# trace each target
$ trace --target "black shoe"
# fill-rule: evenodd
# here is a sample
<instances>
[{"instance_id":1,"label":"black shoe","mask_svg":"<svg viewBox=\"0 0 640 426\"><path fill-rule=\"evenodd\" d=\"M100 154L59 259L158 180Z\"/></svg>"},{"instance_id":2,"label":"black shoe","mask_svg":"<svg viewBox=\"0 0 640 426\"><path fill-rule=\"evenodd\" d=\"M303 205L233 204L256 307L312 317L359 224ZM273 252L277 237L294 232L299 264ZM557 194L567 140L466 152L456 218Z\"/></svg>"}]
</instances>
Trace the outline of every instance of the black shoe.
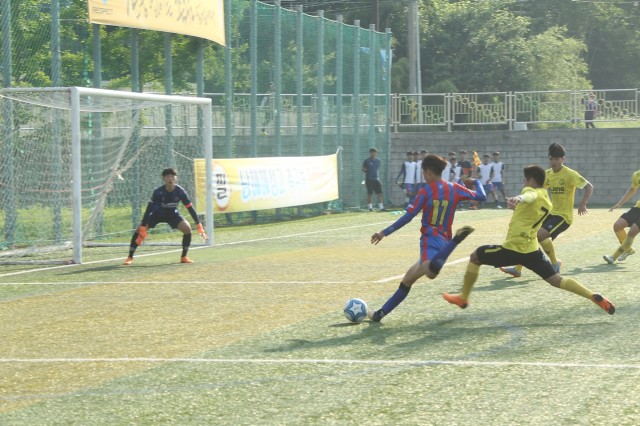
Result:
<instances>
[{"instance_id":1,"label":"black shoe","mask_svg":"<svg viewBox=\"0 0 640 426\"><path fill-rule=\"evenodd\" d=\"M474 232L475 228L466 225L461 228L457 230L454 237L453 238L458 244L462 242L465 238L473 232Z\"/></svg>"},{"instance_id":2,"label":"black shoe","mask_svg":"<svg viewBox=\"0 0 640 426\"><path fill-rule=\"evenodd\" d=\"M385 315L385 314L381 309L379 310L374 311L370 318L373 322L380 322L381 320Z\"/></svg>"}]
</instances>

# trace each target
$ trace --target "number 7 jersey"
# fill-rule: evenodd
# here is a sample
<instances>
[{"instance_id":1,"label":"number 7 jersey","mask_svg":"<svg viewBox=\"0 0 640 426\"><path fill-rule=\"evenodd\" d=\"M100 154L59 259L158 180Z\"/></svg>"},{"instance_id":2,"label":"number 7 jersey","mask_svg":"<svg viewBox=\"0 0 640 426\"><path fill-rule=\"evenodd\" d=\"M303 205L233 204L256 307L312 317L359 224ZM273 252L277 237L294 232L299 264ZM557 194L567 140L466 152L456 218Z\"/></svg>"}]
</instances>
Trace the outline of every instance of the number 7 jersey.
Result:
<instances>
[{"instance_id":1,"label":"number 7 jersey","mask_svg":"<svg viewBox=\"0 0 640 426\"><path fill-rule=\"evenodd\" d=\"M502 245L505 248L521 253L529 253L538 250L539 246L537 239L537 233L543 222L551 210L552 206L547 190L543 188L524 187L521 193L523 200L517 204L509 224L506 240Z\"/></svg>"}]
</instances>

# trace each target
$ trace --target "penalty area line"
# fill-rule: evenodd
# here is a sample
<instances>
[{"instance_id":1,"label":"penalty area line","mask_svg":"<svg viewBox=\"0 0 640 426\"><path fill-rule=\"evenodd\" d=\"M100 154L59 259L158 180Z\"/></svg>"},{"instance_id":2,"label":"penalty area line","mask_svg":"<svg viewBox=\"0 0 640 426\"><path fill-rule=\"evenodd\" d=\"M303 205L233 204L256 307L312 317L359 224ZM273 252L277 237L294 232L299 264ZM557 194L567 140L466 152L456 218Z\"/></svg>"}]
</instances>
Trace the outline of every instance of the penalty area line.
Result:
<instances>
[{"instance_id":1,"label":"penalty area line","mask_svg":"<svg viewBox=\"0 0 640 426\"><path fill-rule=\"evenodd\" d=\"M365 360L343 359L241 359L199 358L0 358L0 364L15 364L19 363L28 364L63 363L179 363L202 364L253 364L257 365L298 364L313 364L322 365L326 364L345 365L379 365L402 366L434 366L439 365L473 367L530 367L553 368L626 369L640 370L640 364L603 364L559 362L477 361L449 360Z\"/></svg>"}]
</instances>

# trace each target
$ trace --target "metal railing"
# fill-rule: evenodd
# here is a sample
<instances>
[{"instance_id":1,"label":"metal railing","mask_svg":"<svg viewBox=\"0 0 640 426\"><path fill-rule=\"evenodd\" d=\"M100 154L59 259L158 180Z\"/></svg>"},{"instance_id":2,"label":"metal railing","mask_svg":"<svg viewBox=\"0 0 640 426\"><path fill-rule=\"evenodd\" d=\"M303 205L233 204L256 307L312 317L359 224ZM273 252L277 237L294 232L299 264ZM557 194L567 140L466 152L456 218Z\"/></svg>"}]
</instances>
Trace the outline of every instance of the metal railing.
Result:
<instances>
[{"instance_id":1,"label":"metal railing","mask_svg":"<svg viewBox=\"0 0 640 426\"><path fill-rule=\"evenodd\" d=\"M537 125L544 124L543 128L555 126L574 127L579 126L584 120L584 101L589 94L594 94L599 107L596 122L616 122L635 121L640 119L638 103L638 89L614 89L610 90L574 90L511 92L459 93L413 94L392 94L392 109L391 126L393 132L410 130L417 131L423 127L437 127L451 131L457 127L488 126L517 130L526 129L528 125Z\"/></svg>"}]
</instances>

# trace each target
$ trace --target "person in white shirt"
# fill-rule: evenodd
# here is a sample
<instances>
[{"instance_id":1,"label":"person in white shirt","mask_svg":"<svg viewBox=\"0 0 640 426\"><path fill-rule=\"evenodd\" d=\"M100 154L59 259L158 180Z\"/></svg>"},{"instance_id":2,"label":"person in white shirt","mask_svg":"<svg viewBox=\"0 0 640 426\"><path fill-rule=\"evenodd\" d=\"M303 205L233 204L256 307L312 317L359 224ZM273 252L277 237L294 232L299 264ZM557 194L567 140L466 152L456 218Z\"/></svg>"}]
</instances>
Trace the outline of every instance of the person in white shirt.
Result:
<instances>
[{"instance_id":1,"label":"person in white shirt","mask_svg":"<svg viewBox=\"0 0 640 426\"><path fill-rule=\"evenodd\" d=\"M492 183L492 180L494 176L493 165L489 162L490 158L489 154L484 154L481 164L477 167L477 172L479 179L482 184L486 194L489 195L490 193L493 197L497 208L503 208L499 205L498 201L495 188Z\"/></svg>"},{"instance_id":2,"label":"person in white shirt","mask_svg":"<svg viewBox=\"0 0 640 426\"><path fill-rule=\"evenodd\" d=\"M400 185L405 192L405 208L407 208L412 202L417 190L416 174L417 164L413 151L408 151L406 154L407 158L403 163L400 171L396 178L396 183Z\"/></svg>"},{"instance_id":3,"label":"person in white shirt","mask_svg":"<svg viewBox=\"0 0 640 426\"><path fill-rule=\"evenodd\" d=\"M493 168L493 174L492 183L495 189L496 197L498 191L502 194L503 200L506 206L506 201L507 197L505 189L506 182L505 181L505 176L506 167L502 161L500 157L501 155L499 151L496 151L492 153L493 160L492 164Z\"/></svg>"}]
</instances>

